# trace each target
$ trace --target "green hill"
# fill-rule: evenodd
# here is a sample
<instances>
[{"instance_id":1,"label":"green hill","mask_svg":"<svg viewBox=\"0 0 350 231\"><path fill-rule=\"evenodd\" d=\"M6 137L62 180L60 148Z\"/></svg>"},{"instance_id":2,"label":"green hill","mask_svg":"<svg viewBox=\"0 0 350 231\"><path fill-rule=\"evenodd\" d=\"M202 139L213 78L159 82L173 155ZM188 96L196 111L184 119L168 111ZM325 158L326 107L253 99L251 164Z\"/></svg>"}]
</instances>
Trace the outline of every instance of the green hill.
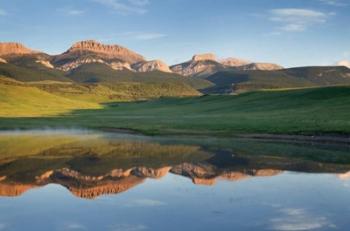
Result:
<instances>
[{"instance_id":1,"label":"green hill","mask_svg":"<svg viewBox=\"0 0 350 231\"><path fill-rule=\"evenodd\" d=\"M196 89L207 88L211 83L205 80L189 79L173 74L159 72L137 73L129 71L117 71L104 64L94 64L84 65L68 73L61 72L61 71L45 67L41 64L35 62L29 57L10 61L14 63L0 63L0 75L6 76L15 80L31 83L34 86L53 94L70 98L88 101L101 102L142 99L152 98L166 96L190 96L201 95ZM70 82L70 84L65 83Z\"/></svg>"},{"instance_id":2,"label":"green hill","mask_svg":"<svg viewBox=\"0 0 350 231\"><path fill-rule=\"evenodd\" d=\"M43 81L48 80L57 81L70 82L69 78L65 77L63 72L45 67L40 64L36 63L32 63L32 67L28 62L27 65L20 66L9 63L0 63L0 75L8 77L16 80L25 82L38 81Z\"/></svg>"},{"instance_id":3,"label":"green hill","mask_svg":"<svg viewBox=\"0 0 350 231\"><path fill-rule=\"evenodd\" d=\"M23 117L40 116L57 115L61 113L66 113L73 110L78 109L84 109L101 108L98 104L73 100L54 95L40 89L33 87L27 85L16 81L0 78L0 117Z\"/></svg>"},{"instance_id":4,"label":"green hill","mask_svg":"<svg viewBox=\"0 0 350 231\"><path fill-rule=\"evenodd\" d=\"M71 71L68 75L70 79L77 82L94 83L98 82L109 83L132 82L142 83L161 84L165 83L178 84L187 84L197 89L207 87L211 85L211 83L205 80L197 79L185 78L182 76L175 74L156 71L150 72L141 73L137 72L133 72L128 70L117 71L108 66L104 64L98 63L92 63L83 65Z\"/></svg>"},{"instance_id":5,"label":"green hill","mask_svg":"<svg viewBox=\"0 0 350 231\"><path fill-rule=\"evenodd\" d=\"M229 93L236 92L236 93L255 90L264 89L298 88L343 85L350 85L350 69L343 67L302 67L298 68L294 68L275 71L240 71L230 70L232 71L219 72L208 77L206 79L215 85L205 89L203 89L203 93Z\"/></svg>"},{"instance_id":6,"label":"green hill","mask_svg":"<svg viewBox=\"0 0 350 231\"><path fill-rule=\"evenodd\" d=\"M0 128L10 128L17 127L28 128L48 126L75 126L93 128L120 128L137 130L149 134L203 134L230 135L240 133L317 134L350 134L350 87L330 87L326 88L316 88L293 90L260 91L240 94L236 96L228 95L218 95L182 98L164 98L143 102L121 103L109 105L99 110L81 110L73 112L68 116L52 118L26 119L0 119Z\"/></svg>"}]
</instances>

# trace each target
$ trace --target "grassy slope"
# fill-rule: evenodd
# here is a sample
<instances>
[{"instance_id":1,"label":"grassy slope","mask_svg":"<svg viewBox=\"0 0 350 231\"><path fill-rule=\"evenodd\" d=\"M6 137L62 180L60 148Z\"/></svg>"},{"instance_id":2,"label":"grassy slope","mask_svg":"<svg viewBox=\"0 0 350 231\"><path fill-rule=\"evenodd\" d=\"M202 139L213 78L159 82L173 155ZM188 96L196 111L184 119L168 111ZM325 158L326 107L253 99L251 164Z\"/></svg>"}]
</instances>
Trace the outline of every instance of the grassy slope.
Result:
<instances>
[{"instance_id":1,"label":"grassy slope","mask_svg":"<svg viewBox=\"0 0 350 231\"><path fill-rule=\"evenodd\" d=\"M15 82L10 80L0 79L0 117L22 117L39 116L56 115L62 113L68 112L75 109L86 109L97 108L101 107L98 104L73 100L57 96L41 90L37 88L28 86L19 82Z\"/></svg>"},{"instance_id":2,"label":"grassy slope","mask_svg":"<svg viewBox=\"0 0 350 231\"><path fill-rule=\"evenodd\" d=\"M132 83L153 84L156 86L161 86L167 84L173 86L187 87L186 91L189 91L188 86L198 89L205 88L211 86L211 84L209 81L198 79L184 78L176 74L160 72L158 71L142 73L137 73L125 70L123 71L117 71L109 67L104 64L94 63L95 64L83 65L73 70L68 76L72 80L78 82L83 82L94 83L94 82L114 84L127 83Z\"/></svg>"},{"instance_id":3,"label":"grassy slope","mask_svg":"<svg viewBox=\"0 0 350 231\"><path fill-rule=\"evenodd\" d=\"M33 66L28 67L22 66L18 66L13 64L7 63L0 63L0 75L6 76L16 80L25 82L36 81L41 81L48 80L57 81L70 82L69 78L66 78L62 72L48 68L45 67L40 64L34 63ZM36 68L33 67L35 66Z\"/></svg>"},{"instance_id":4,"label":"grassy slope","mask_svg":"<svg viewBox=\"0 0 350 231\"><path fill-rule=\"evenodd\" d=\"M96 128L126 128L138 130L150 134L173 133L204 134L219 134L228 135L238 133L289 133L293 134L338 133L350 134L350 87L331 87L329 88L322 88L282 91L263 91L247 93L236 96L210 96L183 98L184 99L168 98L144 102L121 103L108 106L102 110L87 110L77 111L64 117L32 119L0 119L0 128L9 128L20 127L27 128L45 126L76 126Z\"/></svg>"},{"instance_id":5,"label":"grassy slope","mask_svg":"<svg viewBox=\"0 0 350 231\"><path fill-rule=\"evenodd\" d=\"M232 89L236 92L240 92L264 89L300 88L305 87L333 86L340 85L350 85L350 69L343 67L301 67L299 68L293 68L275 71L248 71L244 72L240 71L231 71L219 72L206 78L208 80L215 84L215 85L202 91L205 93L231 93Z\"/></svg>"},{"instance_id":6,"label":"grassy slope","mask_svg":"<svg viewBox=\"0 0 350 231\"><path fill-rule=\"evenodd\" d=\"M78 100L98 102L125 101L140 99L153 98L163 96L193 96L201 94L196 89L206 88L210 85L209 81L184 78L174 74L158 72L142 73L136 73L129 71L117 71L104 64L95 64L83 65L69 73L65 73L58 70L48 68L38 63L31 57L23 57L11 60L11 64L0 63L0 74L16 80L26 82L52 94Z\"/></svg>"}]
</instances>

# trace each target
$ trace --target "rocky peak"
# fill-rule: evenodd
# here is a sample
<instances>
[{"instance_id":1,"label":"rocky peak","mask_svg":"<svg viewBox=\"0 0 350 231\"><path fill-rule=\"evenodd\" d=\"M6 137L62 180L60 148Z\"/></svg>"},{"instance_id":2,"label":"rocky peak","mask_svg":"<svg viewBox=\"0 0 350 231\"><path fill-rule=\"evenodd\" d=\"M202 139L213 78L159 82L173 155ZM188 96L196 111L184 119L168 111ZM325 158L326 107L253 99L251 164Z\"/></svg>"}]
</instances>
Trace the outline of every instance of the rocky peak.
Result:
<instances>
[{"instance_id":1,"label":"rocky peak","mask_svg":"<svg viewBox=\"0 0 350 231\"><path fill-rule=\"evenodd\" d=\"M141 72L159 71L166 72L172 72L167 64L160 60L151 60L153 61L142 62L135 64L133 67L136 71Z\"/></svg>"},{"instance_id":2,"label":"rocky peak","mask_svg":"<svg viewBox=\"0 0 350 231\"><path fill-rule=\"evenodd\" d=\"M246 60L234 58L226 58L221 60L220 59L220 63L226 66L232 67L236 67L246 65L250 63L252 63Z\"/></svg>"},{"instance_id":3,"label":"rocky peak","mask_svg":"<svg viewBox=\"0 0 350 231\"><path fill-rule=\"evenodd\" d=\"M207 60L212 61L216 61L216 55L211 53L207 53L203 54L197 54L193 56L192 61L209 61Z\"/></svg>"},{"instance_id":4,"label":"rocky peak","mask_svg":"<svg viewBox=\"0 0 350 231\"><path fill-rule=\"evenodd\" d=\"M89 51L105 55L109 58L118 58L126 61L130 63L141 62L139 61L144 61L144 57L128 49L118 45L108 45L100 43L94 40L87 40L85 41L81 41L74 44L73 45L66 53L79 52Z\"/></svg>"},{"instance_id":5,"label":"rocky peak","mask_svg":"<svg viewBox=\"0 0 350 231\"><path fill-rule=\"evenodd\" d=\"M279 65L271 63L252 63L240 67L240 69L245 70L257 70L268 71L279 70L283 69L283 67Z\"/></svg>"},{"instance_id":6,"label":"rocky peak","mask_svg":"<svg viewBox=\"0 0 350 231\"><path fill-rule=\"evenodd\" d=\"M0 56L9 55L16 55L21 54L19 55L28 54L36 53L36 52L30 49L19 43L9 42L7 43L0 43Z\"/></svg>"},{"instance_id":7,"label":"rocky peak","mask_svg":"<svg viewBox=\"0 0 350 231\"><path fill-rule=\"evenodd\" d=\"M212 74L225 68L225 66L218 62L215 55L213 54L207 53L209 54L204 54L194 55L192 59L193 60L191 60L187 62L174 65L170 67L171 71L180 75L187 76L208 76ZM209 62L204 62L206 61L211 61Z\"/></svg>"}]
</instances>

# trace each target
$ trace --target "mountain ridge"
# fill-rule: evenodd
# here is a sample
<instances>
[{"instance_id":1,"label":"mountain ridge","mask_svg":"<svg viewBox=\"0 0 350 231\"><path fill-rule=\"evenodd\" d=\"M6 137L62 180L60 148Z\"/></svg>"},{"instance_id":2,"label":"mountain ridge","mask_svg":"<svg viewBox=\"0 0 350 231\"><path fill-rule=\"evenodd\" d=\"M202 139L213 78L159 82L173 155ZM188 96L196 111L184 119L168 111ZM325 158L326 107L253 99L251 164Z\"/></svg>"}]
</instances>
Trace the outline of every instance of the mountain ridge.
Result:
<instances>
[{"instance_id":1,"label":"mountain ridge","mask_svg":"<svg viewBox=\"0 0 350 231\"><path fill-rule=\"evenodd\" d=\"M26 47L23 44L15 42L2 42L4 43L0 43L0 56L15 55L21 55L38 53L38 52Z\"/></svg>"},{"instance_id":2,"label":"mountain ridge","mask_svg":"<svg viewBox=\"0 0 350 231\"><path fill-rule=\"evenodd\" d=\"M10 62L11 63L13 59L17 60L22 56L28 59L32 59L31 62L38 63L46 67L63 71L68 72L84 64L99 63L105 64L116 70L128 70L138 72L147 72L158 71L170 73L173 72L185 76L208 76L224 69L237 68L244 70L274 70L283 68L276 64L255 63L235 58L227 58L219 61L214 53L195 54L190 61L169 66L163 61L158 59L152 60L147 60L140 54L122 46L105 44L99 42L95 40L84 40L75 43L63 53L55 55L49 55L44 52L33 50L20 43L15 42L5 43L0 43L0 63ZM270 68L266 67L270 64Z\"/></svg>"}]
</instances>

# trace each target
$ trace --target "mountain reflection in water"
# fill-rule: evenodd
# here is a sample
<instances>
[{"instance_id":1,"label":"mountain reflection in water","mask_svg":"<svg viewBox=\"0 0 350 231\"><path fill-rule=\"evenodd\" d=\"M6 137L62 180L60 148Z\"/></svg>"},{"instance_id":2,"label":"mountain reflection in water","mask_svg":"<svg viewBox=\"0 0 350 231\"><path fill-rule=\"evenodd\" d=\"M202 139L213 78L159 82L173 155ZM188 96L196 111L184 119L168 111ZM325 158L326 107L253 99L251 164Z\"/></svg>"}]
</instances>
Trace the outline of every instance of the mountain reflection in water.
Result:
<instances>
[{"instance_id":1,"label":"mountain reflection in water","mask_svg":"<svg viewBox=\"0 0 350 231\"><path fill-rule=\"evenodd\" d=\"M67 132L63 131L50 133L32 132L6 133L0 134L0 196L12 197L21 195L32 188L40 187L50 184L58 184L64 186L75 196L88 199L93 199L102 195L113 194L124 192L144 182L148 178L159 179L168 174L173 174L189 178L195 184L212 186L219 180L237 181L254 177L271 177L286 171L310 173L329 173L338 174L340 178L346 178L350 176L349 146L282 142L260 141L244 139L184 138L153 138L131 135L88 132Z\"/></svg>"}]
</instances>

